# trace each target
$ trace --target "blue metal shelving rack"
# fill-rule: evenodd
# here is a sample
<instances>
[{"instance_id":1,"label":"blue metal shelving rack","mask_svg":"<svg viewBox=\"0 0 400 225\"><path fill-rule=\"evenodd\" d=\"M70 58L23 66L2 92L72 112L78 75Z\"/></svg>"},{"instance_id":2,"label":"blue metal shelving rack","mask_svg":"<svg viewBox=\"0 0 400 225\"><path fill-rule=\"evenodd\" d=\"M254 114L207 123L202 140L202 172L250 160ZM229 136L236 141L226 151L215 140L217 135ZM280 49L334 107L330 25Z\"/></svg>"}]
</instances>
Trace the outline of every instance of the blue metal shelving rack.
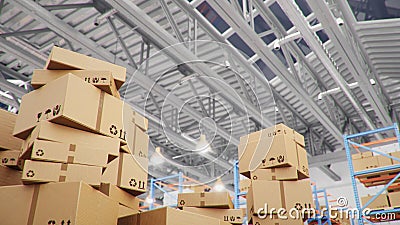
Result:
<instances>
[{"instance_id":1,"label":"blue metal shelving rack","mask_svg":"<svg viewBox=\"0 0 400 225\"><path fill-rule=\"evenodd\" d=\"M162 182L166 180L173 179L178 177L178 193L182 193L183 189L183 185L184 179L182 172L180 172L177 174L165 177L159 178L151 178L150 183L150 189L149 193L150 197L153 201L150 203L149 208L150 210L154 209L155 188L159 189L160 190L168 195L170 194L162 187L163 186L157 184L157 182Z\"/></svg>"},{"instance_id":2,"label":"blue metal shelving rack","mask_svg":"<svg viewBox=\"0 0 400 225\"><path fill-rule=\"evenodd\" d=\"M241 196L245 196L248 193L246 192L240 192L239 185L240 177L238 163L237 159L234 163L234 169L233 167L234 177L234 207L235 209L239 209L241 204L247 204L244 202L240 203L240 198ZM247 224L247 216L246 214L243 220L244 221L243 224Z\"/></svg>"},{"instance_id":3,"label":"blue metal shelving rack","mask_svg":"<svg viewBox=\"0 0 400 225\"><path fill-rule=\"evenodd\" d=\"M318 193L319 194L322 193L324 198L326 208L327 207L329 207L329 203L328 198L326 191L326 189L319 189L318 191L316 184L312 186L313 190L313 193L315 202L315 206L317 210L320 208L319 197ZM325 215L322 215L318 212L317 214L316 212L316 217L313 219L309 219L309 223L311 221L317 220L318 224L319 225L332 225L331 218L329 210L328 210ZM322 221L327 220L324 222Z\"/></svg>"},{"instance_id":4,"label":"blue metal shelving rack","mask_svg":"<svg viewBox=\"0 0 400 225\"><path fill-rule=\"evenodd\" d=\"M381 167L355 172L354 169L351 154L351 149L350 145L355 146L392 159L400 162L400 159L379 151L373 149L356 142L352 141L352 139L359 138L363 136L385 132L394 131L397 138L398 143L400 148L400 137L399 130L397 124L393 124L392 126L350 135L345 135L343 136L349 168L350 168L350 176L351 176L356 206L358 210L359 214L357 219L359 225L368 224L375 224L369 220L364 217L367 216L371 216L384 213L400 213L400 209L382 210L377 211L373 211L368 215L363 215L363 211L380 195L400 177L400 172L373 197L363 206L361 206L357 185L356 176L365 175L373 173L388 171L396 169L400 169L400 164L391 166Z\"/></svg>"}]
</instances>

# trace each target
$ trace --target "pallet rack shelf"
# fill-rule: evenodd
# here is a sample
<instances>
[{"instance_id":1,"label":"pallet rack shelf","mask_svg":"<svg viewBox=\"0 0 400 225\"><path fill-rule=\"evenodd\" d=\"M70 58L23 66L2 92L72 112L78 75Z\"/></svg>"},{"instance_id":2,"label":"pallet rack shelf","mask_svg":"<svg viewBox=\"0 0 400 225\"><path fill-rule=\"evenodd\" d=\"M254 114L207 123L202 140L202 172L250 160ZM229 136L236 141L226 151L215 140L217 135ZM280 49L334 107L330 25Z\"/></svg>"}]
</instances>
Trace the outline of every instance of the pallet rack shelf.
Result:
<instances>
[{"instance_id":1,"label":"pallet rack shelf","mask_svg":"<svg viewBox=\"0 0 400 225\"><path fill-rule=\"evenodd\" d=\"M400 159L392 156L383 152L372 149L368 143L363 143L365 144L355 142L354 139L359 138L360 140L363 136L374 135L384 133L388 133L395 132L395 138L387 139L388 140L396 140L400 148L400 137L399 130L397 124L392 124L394 125L374 130L363 132L357 134L345 135L343 136L347 159L350 171L350 173L355 200L356 205L358 212L357 220L359 225L368 224L375 224L372 219L366 219L372 217L376 215L380 215L392 213L400 213L400 208L378 210L372 211L367 215L365 215L365 209L375 200L390 187L393 187L393 183L400 178L400 172L398 172L400 168L400 164L364 170L355 172L354 170L351 152L352 147L357 148L363 149L385 157L391 158L393 160L400 162ZM392 172L397 170L397 174L393 176L385 182L384 187L379 190L377 194L370 199L365 205L361 206L357 184L356 177L385 172ZM379 141L375 141L374 143L379 143Z\"/></svg>"}]
</instances>

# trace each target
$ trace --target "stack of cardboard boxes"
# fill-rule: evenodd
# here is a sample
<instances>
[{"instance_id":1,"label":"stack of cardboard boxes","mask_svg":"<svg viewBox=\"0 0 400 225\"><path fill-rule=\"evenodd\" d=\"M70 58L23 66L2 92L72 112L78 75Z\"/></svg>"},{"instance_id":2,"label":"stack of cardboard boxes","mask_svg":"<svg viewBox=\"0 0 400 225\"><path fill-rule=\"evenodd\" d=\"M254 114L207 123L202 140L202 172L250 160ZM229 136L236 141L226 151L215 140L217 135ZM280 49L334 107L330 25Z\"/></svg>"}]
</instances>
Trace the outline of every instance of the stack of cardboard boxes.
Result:
<instances>
[{"instance_id":1,"label":"stack of cardboard boxes","mask_svg":"<svg viewBox=\"0 0 400 225\"><path fill-rule=\"evenodd\" d=\"M244 217L244 211L241 209L234 209L232 201L230 196L228 192L203 192L187 193L180 193L178 196L178 200L177 204L179 208L183 209L183 211L195 213L200 215L212 217L220 220L226 222L233 224L242 224Z\"/></svg>"},{"instance_id":2,"label":"stack of cardboard boxes","mask_svg":"<svg viewBox=\"0 0 400 225\"><path fill-rule=\"evenodd\" d=\"M282 124L281 124L241 137L238 149L239 153L239 172L250 179L246 181L241 181L241 191L248 191L246 196L247 200L247 211L248 219L252 220L253 224L262 225L284 225L288 224L295 225L304 223L302 217L307 217L301 215L307 209L311 210L314 206L310 181L306 178L309 178L307 153L304 147L304 137L292 129ZM295 211L300 215L298 219L291 218L290 213ZM251 185L247 187L244 185ZM284 215L278 216L283 213Z\"/></svg>"},{"instance_id":3,"label":"stack of cardboard boxes","mask_svg":"<svg viewBox=\"0 0 400 225\"><path fill-rule=\"evenodd\" d=\"M13 135L24 140L17 146L9 146L20 151L19 158L22 169L22 182L26 185L0 187L0 216L3 224L102 224L106 225L117 224L117 217L126 217L138 213L139 201L135 196L146 192L147 187L148 147L149 138L146 132L148 125L147 119L135 112L119 98L118 90L125 81L126 69L122 67L63 49L54 46L44 70L35 70L32 79L32 84L35 90L23 96L19 112L15 122Z\"/></svg>"},{"instance_id":4,"label":"stack of cardboard boxes","mask_svg":"<svg viewBox=\"0 0 400 225\"><path fill-rule=\"evenodd\" d=\"M388 166L399 164L400 162L384 156L380 155L375 155L370 151L354 154L352 156L354 171L358 172L359 171ZM400 169L394 169L396 170L391 170L359 176L358 175L358 179L367 187L371 187L381 185L386 185L393 177L399 173ZM400 189L392 189L394 190L389 190L388 194L382 194L375 199L367 208L374 209L381 209L389 207L396 207L400 206ZM365 205L373 196L368 195L361 198L362 205ZM388 154L396 158L400 158L400 151L396 151ZM400 182L398 179L394 182L396 183Z\"/></svg>"}]
</instances>

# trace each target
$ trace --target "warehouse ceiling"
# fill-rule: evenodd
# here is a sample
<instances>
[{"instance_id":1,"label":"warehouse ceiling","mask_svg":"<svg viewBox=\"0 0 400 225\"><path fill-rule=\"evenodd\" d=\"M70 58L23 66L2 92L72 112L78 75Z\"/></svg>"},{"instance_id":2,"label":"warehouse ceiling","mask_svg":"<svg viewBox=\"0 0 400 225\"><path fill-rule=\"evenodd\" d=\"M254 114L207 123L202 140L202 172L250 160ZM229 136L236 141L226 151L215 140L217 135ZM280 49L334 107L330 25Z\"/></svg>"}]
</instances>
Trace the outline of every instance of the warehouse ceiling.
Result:
<instances>
[{"instance_id":1,"label":"warehouse ceiling","mask_svg":"<svg viewBox=\"0 0 400 225\"><path fill-rule=\"evenodd\" d=\"M200 1L168 0L95 0L91 1L73 0L22 0L18 1L0 0L0 107L17 112L22 94L32 90L29 83L33 69L43 68L52 46L59 46L123 66L128 69L127 82L120 90L123 99L135 109L149 118L151 143L150 156L150 174L158 177L183 171L186 175L206 182L224 174L231 174L234 161L238 159L237 148L240 137L248 133L279 123L285 123L305 136L311 166L317 166L334 180L341 179L328 167L332 160L345 160L342 141L342 134L359 132L390 125L398 121L400 104L400 57L400 2L393 0L380 1L350 0L295 0ZM207 152L196 152L202 133L211 147ZM160 154L154 151L155 146L161 148ZM382 137L370 136L370 140Z\"/></svg>"}]
</instances>

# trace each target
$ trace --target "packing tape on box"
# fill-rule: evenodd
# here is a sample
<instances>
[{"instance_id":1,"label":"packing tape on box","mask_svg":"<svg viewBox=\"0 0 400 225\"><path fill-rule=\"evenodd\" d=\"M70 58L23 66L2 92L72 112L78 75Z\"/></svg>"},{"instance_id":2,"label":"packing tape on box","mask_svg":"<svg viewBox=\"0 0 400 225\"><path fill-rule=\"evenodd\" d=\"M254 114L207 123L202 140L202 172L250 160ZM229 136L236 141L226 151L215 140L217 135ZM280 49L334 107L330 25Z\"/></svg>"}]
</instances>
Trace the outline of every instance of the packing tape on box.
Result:
<instances>
[{"instance_id":1,"label":"packing tape on box","mask_svg":"<svg viewBox=\"0 0 400 225\"><path fill-rule=\"evenodd\" d=\"M39 193L39 190L40 186L38 185L34 185L34 190L31 204L30 208L30 212L29 213L27 225L32 225L36 209L37 202Z\"/></svg>"},{"instance_id":2,"label":"packing tape on box","mask_svg":"<svg viewBox=\"0 0 400 225\"><path fill-rule=\"evenodd\" d=\"M96 125L96 131L99 131L100 129L102 114L104 102L105 93L103 92L101 92L99 101L99 105L97 114Z\"/></svg>"},{"instance_id":3,"label":"packing tape on box","mask_svg":"<svg viewBox=\"0 0 400 225\"><path fill-rule=\"evenodd\" d=\"M69 151L70 152L71 152L75 153L76 147L76 145L74 144L70 144ZM74 163L74 156L68 156L67 159L67 163L72 163L70 164Z\"/></svg>"},{"instance_id":4,"label":"packing tape on box","mask_svg":"<svg viewBox=\"0 0 400 225\"><path fill-rule=\"evenodd\" d=\"M280 189L281 195L280 194L282 207L283 208L287 209L286 208L285 196L284 187L284 183L283 181L279 181L280 185Z\"/></svg>"},{"instance_id":5,"label":"packing tape on box","mask_svg":"<svg viewBox=\"0 0 400 225\"><path fill-rule=\"evenodd\" d=\"M61 165L61 169L59 178L59 182L65 182L66 180L66 175L63 175L67 172L68 166L68 164L64 163Z\"/></svg>"}]
</instances>

